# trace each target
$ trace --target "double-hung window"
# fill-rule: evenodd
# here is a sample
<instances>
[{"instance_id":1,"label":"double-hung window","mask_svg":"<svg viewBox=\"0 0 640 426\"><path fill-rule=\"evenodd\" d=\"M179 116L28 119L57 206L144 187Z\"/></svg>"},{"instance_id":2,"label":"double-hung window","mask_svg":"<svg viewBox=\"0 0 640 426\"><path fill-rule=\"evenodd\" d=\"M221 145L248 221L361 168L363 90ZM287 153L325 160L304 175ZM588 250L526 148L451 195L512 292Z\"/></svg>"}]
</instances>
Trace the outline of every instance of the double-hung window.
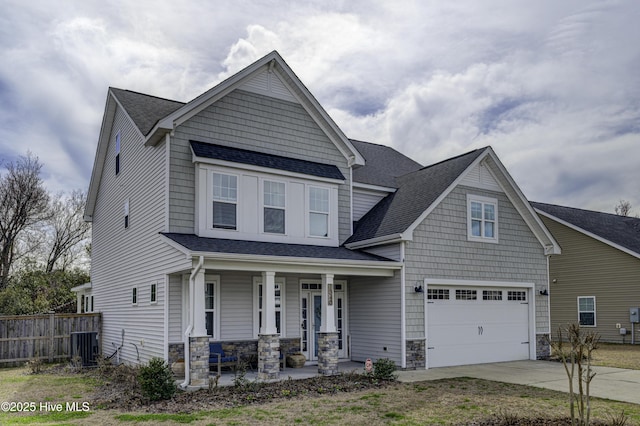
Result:
<instances>
[{"instance_id":1,"label":"double-hung window","mask_svg":"<svg viewBox=\"0 0 640 426\"><path fill-rule=\"evenodd\" d=\"M237 198L238 194L237 181L237 176L219 173L213 173L213 227L216 228L235 230L237 229Z\"/></svg>"},{"instance_id":2,"label":"double-hung window","mask_svg":"<svg viewBox=\"0 0 640 426\"><path fill-rule=\"evenodd\" d=\"M260 278L256 277L254 280L254 310L257 314L254 318L254 334L256 338L260 332L264 323L264 305L265 301L264 292L264 287ZM276 277L275 280L275 322L277 333L284 335L283 324L284 299L284 287L285 283L284 278Z\"/></svg>"},{"instance_id":3,"label":"double-hung window","mask_svg":"<svg viewBox=\"0 0 640 426\"><path fill-rule=\"evenodd\" d=\"M327 188L311 187L309 189L309 235L316 237L329 237L329 191Z\"/></svg>"},{"instance_id":4,"label":"double-hung window","mask_svg":"<svg viewBox=\"0 0 640 426\"><path fill-rule=\"evenodd\" d=\"M120 159L121 139L121 135L119 131L116 135L115 148L115 174L118 175L120 171Z\"/></svg>"},{"instance_id":5,"label":"double-hung window","mask_svg":"<svg viewBox=\"0 0 640 426\"><path fill-rule=\"evenodd\" d=\"M468 239L473 241L498 242L497 228L498 220L497 221L498 213L497 208L498 204L496 199L484 197L467 195L468 213Z\"/></svg>"},{"instance_id":6,"label":"double-hung window","mask_svg":"<svg viewBox=\"0 0 640 426\"><path fill-rule=\"evenodd\" d=\"M205 324L208 337L209 336L214 336L215 329L216 305L216 282L205 282Z\"/></svg>"},{"instance_id":7,"label":"double-hung window","mask_svg":"<svg viewBox=\"0 0 640 426\"><path fill-rule=\"evenodd\" d=\"M578 297L578 316L580 326L596 326L596 307L595 296L586 296L584 297Z\"/></svg>"},{"instance_id":8,"label":"double-hung window","mask_svg":"<svg viewBox=\"0 0 640 426\"><path fill-rule=\"evenodd\" d=\"M286 199L285 190L285 184L281 182L277 182L265 180L264 183L264 197L263 201L264 207L264 232L266 233L285 234L285 203Z\"/></svg>"}]
</instances>

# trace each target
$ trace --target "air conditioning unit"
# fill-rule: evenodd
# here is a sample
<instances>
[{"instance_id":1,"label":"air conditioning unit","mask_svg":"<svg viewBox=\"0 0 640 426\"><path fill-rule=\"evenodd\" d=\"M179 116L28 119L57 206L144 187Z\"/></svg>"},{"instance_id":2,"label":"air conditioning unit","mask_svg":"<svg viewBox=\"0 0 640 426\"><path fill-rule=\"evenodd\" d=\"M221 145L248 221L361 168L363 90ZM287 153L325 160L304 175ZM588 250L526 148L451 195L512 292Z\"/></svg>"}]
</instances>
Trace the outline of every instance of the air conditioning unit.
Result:
<instances>
[{"instance_id":1,"label":"air conditioning unit","mask_svg":"<svg viewBox=\"0 0 640 426\"><path fill-rule=\"evenodd\" d=\"M72 332L70 342L71 347L70 350L71 358L80 357L82 361L82 366L84 367L97 365L97 358L99 354L98 332Z\"/></svg>"}]
</instances>

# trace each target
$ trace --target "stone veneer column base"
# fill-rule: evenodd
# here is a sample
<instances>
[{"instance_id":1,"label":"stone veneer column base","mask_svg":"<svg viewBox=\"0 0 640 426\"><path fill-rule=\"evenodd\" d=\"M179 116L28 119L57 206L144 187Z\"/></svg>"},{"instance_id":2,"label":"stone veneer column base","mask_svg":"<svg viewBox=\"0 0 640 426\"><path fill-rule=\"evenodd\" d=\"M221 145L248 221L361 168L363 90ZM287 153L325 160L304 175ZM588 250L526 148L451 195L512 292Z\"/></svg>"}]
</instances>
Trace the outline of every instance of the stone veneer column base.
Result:
<instances>
[{"instance_id":1,"label":"stone veneer column base","mask_svg":"<svg viewBox=\"0 0 640 426\"><path fill-rule=\"evenodd\" d=\"M541 360L545 360L550 358L551 354L550 344L549 339L549 334L536 334L536 359Z\"/></svg>"},{"instance_id":2,"label":"stone veneer column base","mask_svg":"<svg viewBox=\"0 0 640 426\"><path fill-rule=\"evenodd\" d=\"M206 336L202 337L190 337L189 353L190 359L190 386L208 386L209 382L209 337Z\"/></svg>"},{"instance_id":3,"label":"stone veneer column base","mask_svg":"<svg viewBox=\"0 0 640 426\"><path fill-rule=\"evenodd\" d=\"M272 335L260 334L258 341L258 379L265 380L278 379L280 366L279 361L280 349L279 334Z\"/></svg>"},{"instance_id":4,"label":"stone veneer column base","mask_svg":"<svg viewBox=\"0 0 640 426\"><path fill-rule=\"evenodd\" d=\"M318 373L327 376L338 374L338 332L322 333L318 333Z\"/></svg>"},{"instance_id":5,"label":"stone veneer column base","mask_svg":"<svg viewBox=\"0 0 640 426\"><path fill-rule=\"evenodd\" d=\"M406 370L424 369L426 360L426 339L417 339L415 340L406 340Z\"/></svg>"}]
</instances>

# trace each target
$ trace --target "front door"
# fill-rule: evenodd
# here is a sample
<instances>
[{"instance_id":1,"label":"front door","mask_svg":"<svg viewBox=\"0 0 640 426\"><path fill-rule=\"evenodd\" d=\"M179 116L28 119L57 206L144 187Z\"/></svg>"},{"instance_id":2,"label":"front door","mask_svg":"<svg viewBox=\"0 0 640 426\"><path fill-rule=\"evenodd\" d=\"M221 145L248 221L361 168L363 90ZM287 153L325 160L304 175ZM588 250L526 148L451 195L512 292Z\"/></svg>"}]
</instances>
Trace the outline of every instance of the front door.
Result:
<instances>
[{"instance_id":1,"label":"front door","mask_svg":"<svg viewBox=\"0 0 640 426\"><path fill-rule=\"evenodd\" d=\"M322 284L318 283L303 282L301 286L301 351L309 361L313 361L317 360L318 354L318 336L322 323L322 303L321 288ZM339 359L347 357L346 344L346 308L345 285L341 283L337 284L334 283L334 303L336 327L338 334Z\"/></svg>"}]
</instances>

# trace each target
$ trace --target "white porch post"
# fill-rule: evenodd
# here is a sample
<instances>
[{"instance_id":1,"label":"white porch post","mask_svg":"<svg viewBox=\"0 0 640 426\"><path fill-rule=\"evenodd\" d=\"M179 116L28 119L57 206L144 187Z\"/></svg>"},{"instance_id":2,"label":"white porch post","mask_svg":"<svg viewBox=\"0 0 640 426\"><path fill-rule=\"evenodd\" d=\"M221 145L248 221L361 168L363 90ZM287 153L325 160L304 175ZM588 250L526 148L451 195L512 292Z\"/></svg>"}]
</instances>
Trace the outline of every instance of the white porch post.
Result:
<instances>
[{"instance_id":1,"label":"white porch post","mask_svg":"<svg viewBox=\"0 0 640 426\"><path fill-rule=\"evenodd\" d=\"M82 295L80 291L79 290L76 294L77 300L77 312L78 314L82 313L82 306L83 302L82 299Z\"/></svg>"},{"instance_id":2,"label":"white porch post","mask_svg":"<svg viewBox=\"0 0 640 426\"><path fill-rule=\"evenodd\" d=\"M262 272L263 292L263 320L262 329L260 330L260 334L273 335L277 334L275 303L275 271Z\"/></svg>"},{"instance_id":3,"label":"white porch post","mask_svg":"<svg viewBox=\"0 0 640 426\"><path fill-rule=\"evenodd\" d=\"M335 323L334 296L334 287L333 282L334 278L334 274L322 274L322 302L321 317L322 323L320 329L320 333L334 333L337 331Z\"/></svg>"},{"instance_id":4,"label":"white porch post","mask_svg":"<svg viewBox=\"0 0 640 426\"><path fill-rule=\"evenodd\" d=\"M205 313L205 272L204 268L201 268L193 279L194 279L194 294L189 296L193 304L192 308L193 310L193 330L191 334L192 337L196 337L207 336L207 333L205 321L206 314Z\"/></svg>"}]
</instances>

